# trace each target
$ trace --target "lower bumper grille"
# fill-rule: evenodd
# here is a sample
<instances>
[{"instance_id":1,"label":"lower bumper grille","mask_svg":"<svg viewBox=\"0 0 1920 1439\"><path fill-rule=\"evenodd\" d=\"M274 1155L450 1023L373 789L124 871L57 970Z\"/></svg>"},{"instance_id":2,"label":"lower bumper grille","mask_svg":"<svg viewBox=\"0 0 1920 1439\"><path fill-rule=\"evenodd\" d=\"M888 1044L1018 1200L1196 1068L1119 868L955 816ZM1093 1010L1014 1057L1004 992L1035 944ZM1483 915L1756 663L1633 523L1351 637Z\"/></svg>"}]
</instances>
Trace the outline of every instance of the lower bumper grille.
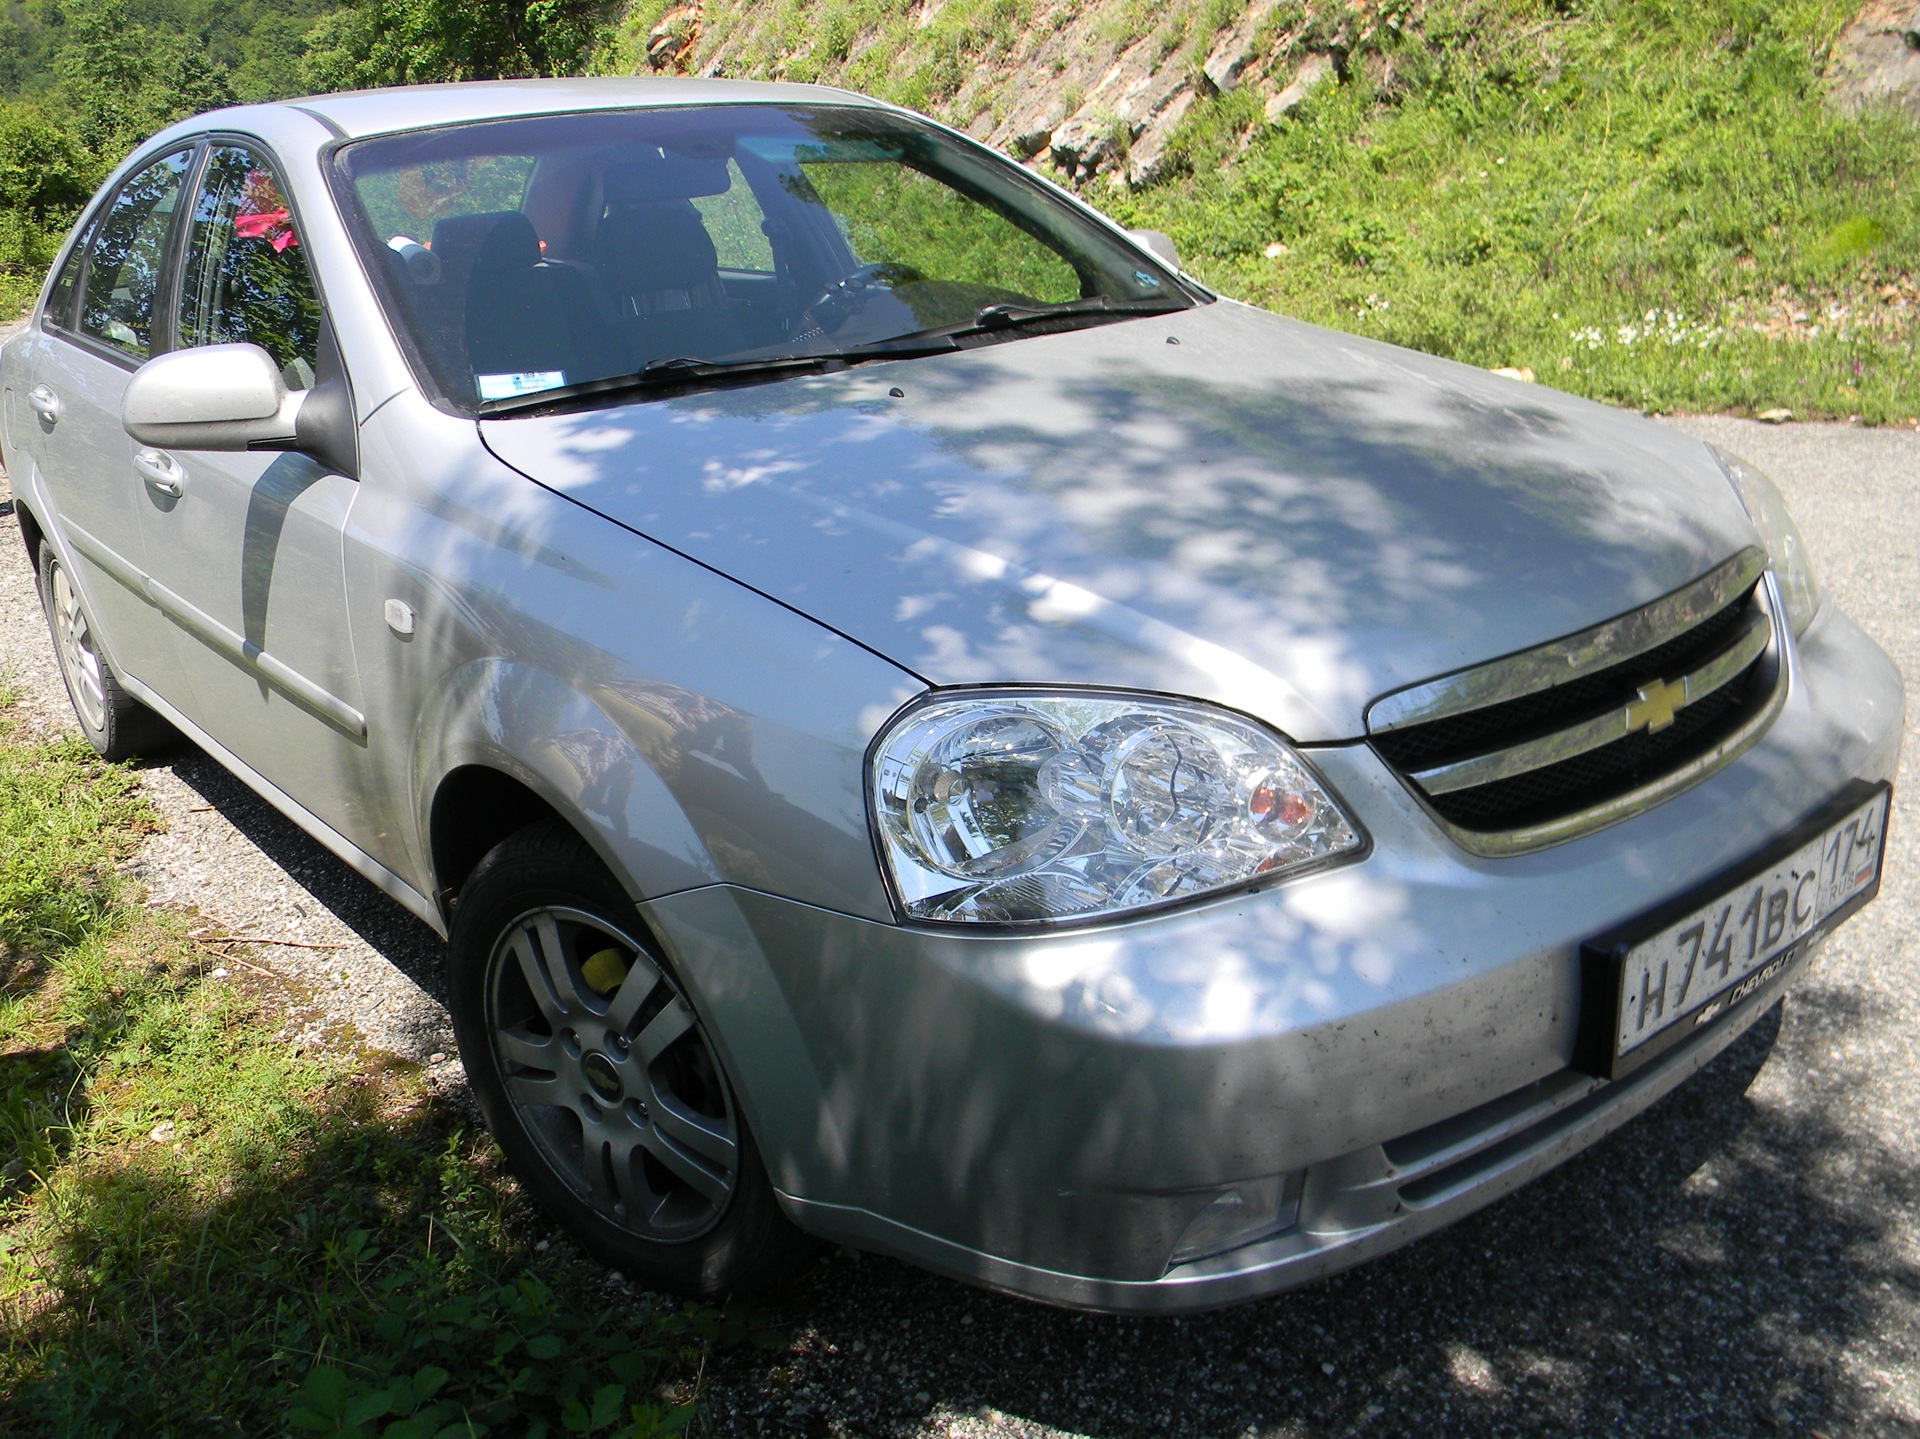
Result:
<instances>
[{"instance_id":1,"label":"lower bumper grille","mask_svg":"<svg viewBox=\"0 0 1920 1439\"><path fill-rule=\"evenodd\" d=\"M1784 695L1780 649L1765 598L1763 553L1749 549L1697 582L1644 608L1564 640L1385 697L1369 709L1369 742L1466 847L1488 853L1509 853L1559 842L1636 812L1710 773L1760 736Z\"/></svg>"}]
</instances>

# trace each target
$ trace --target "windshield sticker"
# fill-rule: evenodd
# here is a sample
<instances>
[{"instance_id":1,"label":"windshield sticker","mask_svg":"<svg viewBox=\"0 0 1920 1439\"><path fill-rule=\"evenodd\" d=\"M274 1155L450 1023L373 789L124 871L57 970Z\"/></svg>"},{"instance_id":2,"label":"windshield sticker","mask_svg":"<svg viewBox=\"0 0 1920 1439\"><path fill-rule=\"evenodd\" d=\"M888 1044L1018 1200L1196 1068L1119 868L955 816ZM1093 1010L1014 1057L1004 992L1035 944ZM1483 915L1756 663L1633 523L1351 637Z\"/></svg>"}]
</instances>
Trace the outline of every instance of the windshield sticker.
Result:
<instances>
[{"instance_id":1,"label":"windshield sticker","mask_svg":"<svg viewBox=\"0 0 1920 1439\"><path fill-rule=\"evenodd\" d=\"M1160 289L1161 281L1147 272L1136 270L1133 274L1133 279L1140 285L1145 288Z\"/></svg>"},{"instance_id":2,"label":"windshield sticker","mask_svg":"<svg viewBox=\"0 0 1920 1439\"><path fill-rule=\"evenodd\" d=\"M560 387L566 384L565 374L561 371L476 375L475 380L479 396L483 400L507 399Z\"/></svg>"}]
</instances>

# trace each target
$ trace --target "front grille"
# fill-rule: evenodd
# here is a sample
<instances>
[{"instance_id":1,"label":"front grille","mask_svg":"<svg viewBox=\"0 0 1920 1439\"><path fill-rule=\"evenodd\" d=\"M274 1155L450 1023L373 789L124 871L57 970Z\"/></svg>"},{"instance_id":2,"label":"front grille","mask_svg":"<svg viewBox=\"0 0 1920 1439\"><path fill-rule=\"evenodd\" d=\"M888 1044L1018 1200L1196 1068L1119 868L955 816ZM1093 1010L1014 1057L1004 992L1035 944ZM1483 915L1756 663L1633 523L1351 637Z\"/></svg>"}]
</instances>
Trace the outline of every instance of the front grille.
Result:
<instances>
[{"instance_id":1,"label":"front grille","mask_svg":"<svg viewBox=\"0 0 1920 1439\"><path fill-rule=\"evenodd\" d=\"M1580 635L1388 698L1373 707L1372 747L1448 824L1469 835L1521 837L1514 849L1571 837L1577 817L1605 812L1612 802L1669 778L1701 777L1734 739L1755 730L1777 694L1780 668L1758 577L1764 558L1750 551L1676 595Z\"/></svg>"}]
</instances>

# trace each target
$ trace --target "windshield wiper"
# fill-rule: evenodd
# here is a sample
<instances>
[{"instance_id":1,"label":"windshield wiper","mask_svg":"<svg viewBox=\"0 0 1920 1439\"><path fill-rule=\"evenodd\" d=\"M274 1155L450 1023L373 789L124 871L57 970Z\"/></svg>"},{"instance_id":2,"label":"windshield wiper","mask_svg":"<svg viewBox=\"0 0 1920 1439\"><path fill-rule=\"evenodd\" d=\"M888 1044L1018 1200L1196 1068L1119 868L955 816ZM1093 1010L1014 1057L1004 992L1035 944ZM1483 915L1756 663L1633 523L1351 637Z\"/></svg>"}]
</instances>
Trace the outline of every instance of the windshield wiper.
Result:
<instances>
[{"instance_id":1,"label":"windshield wiper","mask_svg":"<svg viewBox=\"0 0 1920 1439\"><path fill-rule=\"evenodd\" d=\"M607 397L639 391L693 388L751 382L807 372L827 372L865 361L919 357L958 350L957 342L945 334L929 333L866 343L819 353L711 360L687 355L651 360L636 373L581 382L480 403L477 412L483 419L574 401Z\"/></svg>"},{"instance_id":2,"label":"windshield wiper","mask_svg":"<svg viewBox=\"0 0 1920 1439\"><path fill-rule=\"evenodd\" d=\"M1001 302L982 307L970 321L925 332L929 335L961 336L982 334L1060 319L1084 318L1091 322L1175 313L1190 308L1189 303L1168 299L1116 300L1104 295L1074 301L1051 303Z\"/></svg>"}]
</instances>

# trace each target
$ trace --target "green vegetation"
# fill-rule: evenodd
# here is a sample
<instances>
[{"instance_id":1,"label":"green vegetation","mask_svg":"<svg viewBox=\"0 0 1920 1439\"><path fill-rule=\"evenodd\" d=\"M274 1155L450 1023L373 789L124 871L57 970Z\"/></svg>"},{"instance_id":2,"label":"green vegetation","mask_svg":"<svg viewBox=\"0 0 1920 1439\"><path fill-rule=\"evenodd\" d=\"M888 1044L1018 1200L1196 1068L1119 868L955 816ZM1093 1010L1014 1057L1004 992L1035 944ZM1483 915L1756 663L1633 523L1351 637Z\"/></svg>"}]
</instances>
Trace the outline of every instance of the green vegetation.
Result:
<instances>
[{"instance_id":1,"label":"green vegetation","mask_svg":"<svg viewBox=\"0 0 1920 1439\"><path fill-rule=\"evenodd\" d=\"M296 1045L298 997L231 945L212 945L188 920L140 907L117 869L156 821L125 770L101 765L79 740L33 744L6 730L0 701L0 1433L166 1436L234 1432L428 1439L475 1435L652 1435L678 1431L689 1418L695 1366L710 1347L760 1338L752 1317L609 1294L599 1268L530 1238L542 1228L503 1170L496 1151L446 1112L411 1065L351 1047L350 1033Z\"/></svg>"},{"instance_id":2,"label":"green vegetation","mask_svg":"<svg viewBox=\"0 0 1920 1439\"><path fill-rule=\"evenodd\" d=\"M1195 271L1229 293L1307 319L1482 365L1528 367L1544 382L1606 400L1662 410L1790 410L1886 422L1920 416L1920 186L1920 130L1888 110L1845 119L1821 103L1818 73L1824 50L1852 7L1848 0L1772 4L1743 0L1596 0L1573 6L1530 0L1460 0L1423 7L1418 28L1379 27L1373 44L1348 59L1348 83L1318 90L1296 120L1274 130L1247 96L1230 95L1198 106L1176 141L1188 174L1106 205L1129 223L1170 231Z\"/></svg>"}]
</instances>

